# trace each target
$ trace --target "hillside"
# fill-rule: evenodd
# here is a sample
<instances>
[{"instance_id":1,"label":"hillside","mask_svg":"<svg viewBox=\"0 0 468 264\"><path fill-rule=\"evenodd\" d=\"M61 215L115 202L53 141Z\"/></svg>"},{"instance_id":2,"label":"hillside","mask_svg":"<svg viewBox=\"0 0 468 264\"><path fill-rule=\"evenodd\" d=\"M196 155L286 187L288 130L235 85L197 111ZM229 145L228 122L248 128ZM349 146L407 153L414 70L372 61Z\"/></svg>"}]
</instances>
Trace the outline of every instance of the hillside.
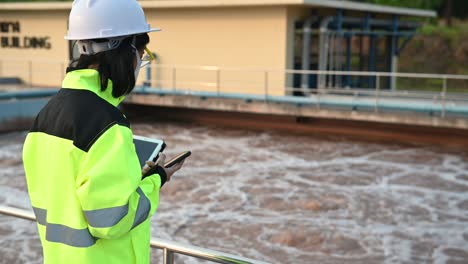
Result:
<instances>
[{"instance_id":1,"label":"hillside","mask_svg":"<svg viewBox=\"0 0 468 264\"><path fill-rule=\"evenodd\" d=\"M420 29L420 33L414 37L400 55L398 70L402 72L434 73L441 74L459 74L468 75L468 20L463 21L454 21L453 27L447 27L443 25L426 25ZM459 91L468 92L468 81L450 81L449 85L452 91ZM417 86L423 83L431 90L438 90L441 86L441 80L426 80L422 82L411 83Z\"/></svg>"},{"instance_id":2,"label":"hillside","mask_svg":"<svg viewBox=\"0 0 468 264\"><path fill-rule=\"evenodd\" d=\"M413 38L413 39L403 51L400 57L399 70L403 72L423 72L453 74L468 74L468 20L463 21L458 21L454 23L453 27L427 25L420 29L420 33Z\"/></svg>"}]
</instances>

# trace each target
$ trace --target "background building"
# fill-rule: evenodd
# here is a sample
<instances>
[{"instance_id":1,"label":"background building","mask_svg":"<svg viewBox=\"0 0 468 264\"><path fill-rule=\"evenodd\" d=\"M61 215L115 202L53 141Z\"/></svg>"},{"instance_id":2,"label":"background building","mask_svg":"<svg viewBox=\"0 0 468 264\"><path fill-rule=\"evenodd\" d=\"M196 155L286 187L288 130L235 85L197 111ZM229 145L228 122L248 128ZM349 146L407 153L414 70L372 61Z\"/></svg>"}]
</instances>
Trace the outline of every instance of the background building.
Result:
<instances>
[{"instance_id":1,"label":"background building","mask_svg":"<svg viewBox=\"0 0 468 264\"><path fill-rule=\"evenodd\" d=\"M319 76L285 72L285 69L324 70L397 71L397 54L410 39L418 25L407 18L436 16L434 11L388 7L344 1L299 0L175 1L140 1L151 25L162 28L161 32L152 34L149 47L157 56L157 61L151 71L151 85L156 87L203 90L212 90L221 87L224 92L248 93L264 93L266 77L270 95L303 94L316 87L348 87L373 88L376 84L373 78L353 78L349 76ZM68 13L71 7L71 2L45 3L0 3L0 77L18 77L25 82L40 86L59 86L64 76L66 67L73 54L73 44L64 40L67 28ZM263 69L277 70L265 77ZM388 89L394 87L391 80L386 80ZM293 93L292 87L304 89ZM148 76L140 74L141 81ZM223 82L219 84L221 73Z\"/></svg>"}]
</instances>

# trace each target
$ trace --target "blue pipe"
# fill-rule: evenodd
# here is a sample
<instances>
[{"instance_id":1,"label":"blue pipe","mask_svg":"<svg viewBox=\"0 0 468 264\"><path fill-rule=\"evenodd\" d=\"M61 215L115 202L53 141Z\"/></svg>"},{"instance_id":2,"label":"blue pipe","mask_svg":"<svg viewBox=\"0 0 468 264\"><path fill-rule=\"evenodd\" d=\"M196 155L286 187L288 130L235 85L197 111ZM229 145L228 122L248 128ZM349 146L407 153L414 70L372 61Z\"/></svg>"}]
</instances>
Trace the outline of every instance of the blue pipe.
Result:
<instances>
[{"instance_id":1,"label":"blue pipe","mask_svg":"<svg viewBox=\"0 0 468 264\"><path fill-rule=\"evenodd\" d=\"M399 37L398 39L399 34L398 36L399 29L398 31L399 23L399 17L395 15L394 14L392 21L392 33L394 33L392 36L392 49L391 47L392 56L394 55L398 55L398 48L397 50L398 45Z\"/></svg>"},{"instance_id":2,"label":"blue pipe","mask_svg":"<svg viewBox=\"0 0 468 264\"><path fill-rule=\"evenodd\" d=\"M394 62L393 58L394 56L398 56L398 45L399 37L398 39L399 33L398 35L399 31L398 29L399 25L399 17L395 15L394 15L392 19L392 28L391 30L393 34L389 37L389 41L390 47L388 55L388 72L392 72L394 68ZM396 79L392 77L388 78L388 85L389 89L393 89L394 88L394 84L393 83Z\"/></svg>"},{"instance_id":3,"label":"blue pipe","mask_svg":"<svg viewBox=\"0 0 468 264\"><path fill-rule=\"evenodd\" d=\"M191 91L189 95L204 98L215 98L236 99L248 102L257 101L265 101L266 98L268 102L285 103L299 105L306 105L313 106L319 104L323 107L345 110L357 110L374 111L375 107L375 99L363 97L357 100L352 96L333 99L333 98L318 97L314 95L308 97L286 96L270 96L246 94L230 93L204 92L199 92ZM431 101L424 102L422 101L407 103L381 99L379 103L379 109L382 111L405 111L431 114L443 112L443 106L439 104L435 104ZM163 96L166 95L182 95L187 96L187 92L182 90L175 91L171 89L143 89L140 87L134 89L134 93L139 94L150 94ZM468 106L459 105L457 106L447 106L445 110L446 114L456 114L468 116Z\"/></svg>"},{"instance_id":4,"label":"blue pipe","mask_svg":"<svg viewBox=\"0 0 468 264\"><path fill-rule=\"evenodd\" d=\"M352 57L351 51L351 47L352 45L351 40L351 36L347 35L346 38L346 71L351 71L351 55ZM347 74L345 82L345 87L350 86L351 86L351 76Z\"/></svg>"},{"instance_id":5,"label":"blue pipe","mask_svg":"<svg viewBox=\"0 0 468 264\"><path fill-rule=\"evenodd\" d=\"M0 92L0 100L23 99L38 98L40 98L49 97L55 95L58 91L59 89L38 88L36 90L18 91L14 91Z\"/></svg>"},{"instance_id":6,"label":"blue pipe","mask_svg":"<svg viewBox=\"0 0 468 264\"><path fill-rule=\"evenodd\" d=\"M402 50L406 47L409 42L414 36L417 33L413 32L409 33L406 35L402 35L400 31L399 33L398 36L406 36L406 37L401 46L398 47L397 51L397 55L401 54Z\"/></svg>"},{"instance_id":7,"label":"blue pipe","mask_svg":"<svg viewBox=\"0 0 468 264\"><path fill-rule=\"evenodd\" d=\"M342 46L342 40L344 35L342 30L343 26L343 11L342 9L338 9L337 12L337 30L339 38L338 43L338 44L340 51L338 52L341 52ZM335 79L336 81L336 85L340 87L343 79L343 76L339 75L337 75ZM339 57L339 62L340 62L337 66L336 70L341 71L343 71L341 59L341 57ZM341 54L338 54L338 56L341 56Z\"/></svg>"},{"instance_id":8,"label":"blue pipe","mask_svg":"<svg viewBox=\"0 0 468 264\"><path fill-rule=\"evenodd\" d=\"M372 35L371 34L369 41L370 41L369 54L369 60L368 71L371 72L375 72L376 70L376 36ZM375 77L373 76L369 76L368 79L368 88L375 88Z\"/></svg>"},{"instance_id":9,"label":"blue pipe","mask_svg":"<svg viewBox=\"0 0 468 264\"><path fill-rule=\"evenodd\" d=\"M310 70L310 53L311 41L312 25L317 22L319 18L317 17L315 13L311 13L309 17L305 21L303 25L303 36L302 59L302 70ZM308 94L308 90L310 82L310 74L301 74L301 89L304 95Z\"/></svg>"},{"instance_id":10,"label":"blue pipe","mask_svg":"<svg viewBox=\"0 0 468 264\"><path fill-rule=\"evenodd\" d=\"M360 36L360 54L359 67L360 71L362 71L364 70L364 66L363 61L364 63L363 48L363 36ZM368 12L365 18L364 18L362 26L362 30L366 31L370 31L370 15ZM358 80L358 86L362 87L362 81L363 77L359 75Z\"/></svg>"},{"instance_id":11,"label":"blue pipe","mask_svg":"<svg viewBox=\"0 0 468 264\"><path fill-rule=\"evenodd\" d=\"M17 91L0 92L0 122L6 122L24 118L29 119L34 118L37 114L48 102L50 97L57 93L58 89L41 89L39 90Z\"/></svg>"},{"instance_id":12,"label":"blue pipe","mask_svg":"<svg viewBox=\"0 0 468 264\"><path fill-rule=\"evenodd\" d=\"M414 31L409 31L399 32L395 34L390 32L391 33L386 32L382 32L364 31L343 31L343 34L346 36L366 36L370 35L379 36L395 36L393 35L400 37L412 37L416 34L415 33Z\"/></svg>"}]
</instances>

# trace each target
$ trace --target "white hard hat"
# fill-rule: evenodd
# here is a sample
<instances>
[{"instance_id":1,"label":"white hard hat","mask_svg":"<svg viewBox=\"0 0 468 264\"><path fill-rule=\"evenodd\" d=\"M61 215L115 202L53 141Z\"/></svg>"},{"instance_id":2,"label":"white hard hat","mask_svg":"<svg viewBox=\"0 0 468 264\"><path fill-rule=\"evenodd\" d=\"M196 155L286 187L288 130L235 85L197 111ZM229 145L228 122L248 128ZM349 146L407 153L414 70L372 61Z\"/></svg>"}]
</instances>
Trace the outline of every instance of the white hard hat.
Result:
<instances>
[{"instance_id":1,"label":"white hard hat","mask_svg":"<svg viewBox=\"0 0 468 264\"><path fill-rule=\"evenodd\" d=\"M87 40L107 38L114 41L102 43L91 42L94 44L102 44L97 46L89 46L90 51L83 52L80 46L80 53L85 54L91 54L115 48L119 45L121 40L127 36L151 32L161 30L157 28L151 28L147 22L143 11L139 3L135 0L74 0L69 18L69 28L65 39L70 40Z\"/></svg>"}]
</instances>

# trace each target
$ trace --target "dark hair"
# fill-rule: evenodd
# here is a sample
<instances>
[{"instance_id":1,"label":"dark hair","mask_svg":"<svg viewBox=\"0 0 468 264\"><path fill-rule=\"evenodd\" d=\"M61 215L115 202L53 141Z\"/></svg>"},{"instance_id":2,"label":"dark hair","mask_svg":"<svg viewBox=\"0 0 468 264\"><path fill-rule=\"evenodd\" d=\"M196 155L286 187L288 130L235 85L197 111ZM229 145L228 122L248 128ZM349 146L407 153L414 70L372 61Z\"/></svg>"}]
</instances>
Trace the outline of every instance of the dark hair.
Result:
<instances>
[{"instance_id":1,"label":"dark hair","mask_svg":"<svg viewBox=\"0 0 468 264\"><path fill-rule=\"evenodd\" d=\"M135 85L134 64L135 55L134 50L131 46L133 40L133 36L123 39L118 48L93 55L81 55L77 60L73 60L67 70L67 72L82 69L86 69L93 64L99 64L98 71L100 75L100 79L101 91L105 91L108 85L108 79L112 80L113 85L112 96L116 98L130 93L133 89ZM140 52L149 42L149 37L146 33L135 36L135 46ZM96 42L104 42L108 39L97 39Z\"/></svg>"}]
</instances>

